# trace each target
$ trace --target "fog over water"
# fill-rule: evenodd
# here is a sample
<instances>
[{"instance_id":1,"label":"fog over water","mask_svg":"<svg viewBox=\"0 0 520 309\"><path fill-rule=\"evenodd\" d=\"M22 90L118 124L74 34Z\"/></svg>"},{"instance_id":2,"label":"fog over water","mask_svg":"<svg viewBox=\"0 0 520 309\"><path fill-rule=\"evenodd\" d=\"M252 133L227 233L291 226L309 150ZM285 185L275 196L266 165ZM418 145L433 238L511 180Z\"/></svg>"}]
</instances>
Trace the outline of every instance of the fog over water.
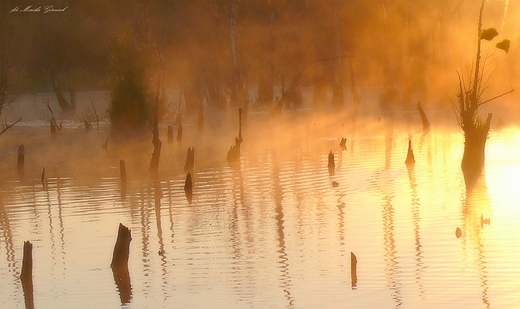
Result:
<instances>
[{"instance_id":1,"label":"fog over water","mask_svg":"<svg viewBox=\"0 0 520 309\"><path fill-rule=\"evenodd\" d=\"M0 2L0 105L2 128L0 139L0 302L4 308L346 308L513 308L520 302L517 290L520 271L519 193L515 186L520 180L520 107L518 103L519 5L516 1L340 1L241 1L237 0L185 1L92 1L81 3L59 0L52 2L9 0ZM471 183L461 169L466 137L460 125L459 93L468 94L477 75L478 116L492 115L489 132L485 132L485 163L481 174ZM111 266L119 223L132 231L127 264ZM30 286L21 278L24 241L31 241L33 262ZM495 34L488 40L476 31L482 3L482 29ZM427 116L428 129L418 110L418 101ZM152 168L156 152L160 153L157 171ZM480 63L474 59L480 46ZM192 147L194 161L188 163Z\"/></svg>"}]
</instances>

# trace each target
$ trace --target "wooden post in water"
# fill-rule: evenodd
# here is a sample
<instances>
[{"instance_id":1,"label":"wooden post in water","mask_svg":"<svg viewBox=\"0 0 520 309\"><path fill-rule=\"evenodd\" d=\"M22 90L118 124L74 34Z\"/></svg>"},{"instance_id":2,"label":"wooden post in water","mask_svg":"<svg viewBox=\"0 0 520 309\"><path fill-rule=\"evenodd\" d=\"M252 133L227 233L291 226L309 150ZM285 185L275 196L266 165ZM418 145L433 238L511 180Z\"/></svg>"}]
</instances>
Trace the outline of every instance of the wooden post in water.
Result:
<instances>
[{"instance_id":1,"label":"wooden post in water","mask_svg":"<svg viewBox=\"0 0 520 309\"><path fill-rule=\"evenodd\" d=\"M17 166L18 174L20 179L22 179L24 176L24 164L25 148L23 144L21 145L20 145L18 149Z\"/></svg>"},{"instance_id":2,"label":"wooden post in water","mask_svg":"<svg viewBox=\"0 0 520 309\"><path fill-rule=\"evenodd\" d=\"M331 175L334 174L335 168L334 155L331 150L328 155L328 168L329 172Z\"/></svg>"},{"instance_id":3,"label":"wooden post in water","mask_svg":"<svg viewBox=\"0 0 520 309\"><path fill-rule=\"evenodd\" d=\"M124 160L120 160L120 172L121 190L121 199L124 200L126 196L127 178L126 172L125 161Z\"/></svg>"},{"instance_id":4,"label":"wooden post in water","mask_svg":"<svg viewBox=\"0 0 520 309\"><path fill-rule=\"evenodd\" d=\"M20 277L25 301L25 307L32 309L34 308L33 288L32 271L33 266L32 251L33 245L28 241L24 241L23 252L22 268Z\"/></svg>"},{"instance_id":5,"label":"wooden post in water","mask_svg":"<svg viewBox=\"0 0 520 309\"><path fill-rule=\"evenodd\" d=\"M411 140L409 140L408 145L407 157L406 158L405 163L407 166L408 167L412 167L415 163L414 155L413 152L411 142Z\"/></svg>"},{"instance_id":6,"label":"wooden post in water","mask_svg":"<svg viewBox=\"0 0 520 309\"><path fill-rule=\"evenodd\" d=\"M352 252L351 253L351 281L352 289L355 289L357 285L357 259L356 255Z\"/></svg>"},{"instance_id":7,"label":"wooden post in water","mask_svg":"<svg viewBox=\"0 0 520 309\"><path fill-rule=\"evenodd\" d=\"M187 156L186 161L184 167L184 171L187 172L193 172L194 164L194 148L188 148L187 152Z\"/></svg>"},{"instance_id":8,"label":"wooden post in water","mask_svg":"<svg viewBox=\"0 0 520 309\"><path fill-rule=\"evenodd\" d=\"M346 144L347 140L346 138L341 138L340 144L339 144L342 150L346 150L347 148Z\"/></svg>"},{"instance_id":9,"label":"wooden post in water","mask_svg":"<svg viewBox=\"0 0 520 309\"><path fill-rule=\"evenodd\" d=\"M168 124L167 139L169 144L173 143L173 126L169 125Z\"/></svg>"},{"instance_id":10,"label":"wooden post in water","mask_svg":"<svg viewBox=\"0 0 520 309\"><path fill-rule=\"evenodd\" d=\"M182 124L180 124L178 125L177 138L177 142L182 142L182 130L183 132Z\"/></svg>"},{"instance_id":11,"label":"wooden post in water","mask_svg":"<svg viewBox=\"0 0 520 309\"><path fill-rule=\"evenodd\" d=\"M48 183L45 173L45 168L43 168L41 176L41 180L42 186L45 190L46 189L48 188Z\"/></svg>"},{"instance_id":12,"label":"wooden post in water","mask_svg":"<svg viewBox=\"0 0 520 309\"><path fill-rule=\"evenodd\" d=\"M113 256L112 261L110 266L112 269L115 282L120 294L120 299L122 304L126 304L130 301L132 292L128 267L129 252L129 248L131 240L131 231L125 226L120 223L119 226L117 239L114 248Z\"/></svg>"},{"instance_id":13,"label":"wooden post in water","mask_svg":"<svg viewBox=\"0 0 520 309\"><path fill-rule=\"evenodd\" d=\"M131 231L127 227L120 223L119 225L118 234L116 242L114 249L113 256L111 264L111 268L114 268L128 265L129 253L129 246L132 239L131 236Z\"/></svg>"},{"instance_id":14,"label":"wooden post in water","mask_svg":"<svg viewBox=\"0 0 520 309\"><path fill-rule=\"evenodd\" d=\"M417 105L417 109L420 115L422 121L423 129L423 133L425 133L429 132L430 128L430 123L427 118L420 101L418 101Z\"/></svg>"},{"instance_id":15,"label":"wooden post in water","mask_svg":"<svg viewBox=\"0 0 520 309\"><path fill-rule=\"evenodd\" d=\"M243 140L242 137L242 108L238 108L239 116L239 130L238 137L235 138L235 144L231 146L227 154L227 160L229 163L233 162L237 162L240 158L240 146Z\"/></svg>"}]
</instances>

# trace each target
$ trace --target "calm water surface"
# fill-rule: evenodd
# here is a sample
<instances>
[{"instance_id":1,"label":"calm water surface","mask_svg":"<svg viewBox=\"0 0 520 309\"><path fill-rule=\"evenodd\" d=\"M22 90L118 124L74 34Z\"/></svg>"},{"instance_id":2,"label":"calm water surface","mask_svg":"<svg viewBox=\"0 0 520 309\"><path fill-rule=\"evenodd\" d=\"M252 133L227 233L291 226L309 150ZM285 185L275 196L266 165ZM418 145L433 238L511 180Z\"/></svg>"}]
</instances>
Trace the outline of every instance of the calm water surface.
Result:
<instances>
[{"instance_id":1,"label":"calm water surface","mask_svg":"<svg viewBox=\"0 0 520 309\"><path fill-rule=\"evenodd\" d=\"M147 171L152 147L150 141L128 145L110 143L106 153L101 147L107 136L107 129L85 133L71 125L53 141L45 126L27 122L1 136L0 233L0 302L3 308L26 308L20 277L23 241L33 242L35 308L440 308L514 308L520 306L520 189L520 131L514 127L491 132L487 145L485 178L467 192L460 169L463 139L458 127L435 128L424 137L415 114L411 126L396 124L391 132L380 124L349 129L340 121L325 126L312 118L290 115L281 120L287 127L277 124L262 125L253 119L245 129L241 164L231 168L224 160L236 133L235 127L220 130L219 124L208 124L203 134L197 135L197 126L186 124L182 143L167 143L164 131L159 181L152 181ZM132 230L129 265L131 295L120 294L109 266L119 222ZM183 170L186 148L195 146L194 200L189 205L183 190L185 174ZM25 177L19 181L15 167L17 147L22 142L26 148ZM125 159L129 181L126 197L122 199L119 178L119 159ZM416 164L411 170L404 165L408 138L412 135ZM327 155L331 149L335 155L336 171L331 176L327 169ZM357 283L353 285L351 278L351 251L357 256ZM40 174L45 166L49 188L42 188ZM347 150L340 150L339 137L348 137ZM462 230L462 238L454 236L457 226Z\"/></svg>"}]
</instances>

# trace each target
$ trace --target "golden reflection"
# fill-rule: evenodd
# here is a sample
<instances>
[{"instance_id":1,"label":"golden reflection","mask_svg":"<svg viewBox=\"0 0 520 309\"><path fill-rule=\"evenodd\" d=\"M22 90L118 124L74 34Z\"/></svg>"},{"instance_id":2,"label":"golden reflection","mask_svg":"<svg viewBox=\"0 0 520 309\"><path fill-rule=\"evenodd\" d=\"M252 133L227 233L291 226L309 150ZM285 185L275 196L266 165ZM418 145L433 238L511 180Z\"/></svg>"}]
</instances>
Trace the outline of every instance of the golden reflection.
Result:
<instances>
[{"instance_id":1,"label":"golden reflection","mask_svg":"<svg viewBox=\"0 0 520 309\"><path fill-rule=\"evenodd\" d=\"M150 223L151 209L153 209L152 205L150 205L150 201L152 196L152 188L148 187L149 188L142 188L140 202L140 212L139 216L140 220L141 244L141 253L142 257L141 258L143 269L143 274L144 278L149 278L151 273L150 264L151 255L149 245L150 247L150 229L151 231ZM144 281L145 288L147 291L150 287L150 282Z\"/></svg>"},{"instance_id":2,"label":"golden reflection","mask_svg":"<svg viewBox=\"0 0 520 309\"><path fill-rule=\"evenodd\" d=\"M414 167L408 168L408 173L411 191L411 205L413 229L414 234L415 254L416 267L415 268L415 275L416 283L419 289L419 297L424 300L424 289L422 277L422 271L426 268L423 261L423 253L420 234L420 207L419 196L417 190L417 184L414 169Z\"/></svg>"},{"instance_id":3,"label":"golden reflection","mask_svg":"<svg viewBox=\"0 0 520 309\"><path fill-rule=\"evenodd\" d=\"M156 178L153 183L154 188L154 192L156 223L157 233L159 248L158 254L160 257L161 263L163 290L164 296L167 297L167 293L168 289L167 287L168 283L167 281L168 275L166 264L166 255L163 234L161 216L161 198L163 197L163 193L160 180Z\"/></svg>"},{"instance_id":4,"label":"golden reflection","mask_svg":"<svg viewBox=\"0 0 520 309\"><path fill-rule=\"evenodd\" d=\"M16 266L15 259L16 261L13 239L13 234L10 219L5 207L4 196L3 194L0 194L0 227L2 234L2 241L5 245L6 260L8 264L12 267Z\"/></svg>"},{"instance_id":5,"label":"golden reflection","mask_svg":"<svg viewBox=\"0 0 520 309\"><path fill-rule=\"evenodd\" d=\"M394 123L394 119L393 115L388 113L388 114L383 116L385 135L385 169L388 169L390 166L392 147L393 141Z\"/></svg>"},{"instance_id":6,"label":"golden reflection","mask_svg":"<svg viewBox=\"0 0 520 309\"><path fill-rule=\"evenodd\" d=\"M281 279L283 280L281 283L286 298L288 302L288 308L294 308L294 301L292 296L290 287L291 277L289 271L288 254L287 256L285 239L284 224L283 197L283 189L280 183L280 168L276 160L273 164L273 186L275 194L275 203L276 207L275 211L276 225L277 227L279 262L281 266Z\"/></svg>"},{"instance_id":7,"label":"golden reflection","mask_svg":"<svg viewBox=\"0 0 520 309\"><path fill-rule=\"evenodd\" d=\"M465 199L462 204L463 221L462 230L462 242L465 254L471 254L475 249L477 256L477 266L479 274L481 293L481 298L482 302L487 308L491 307L488 294L489 294L487 262L486 255L486 247L482 237L482 232L485 227L484 225L489 223L489 218L492 211L484 176L474 181L473 186L467 189Z\"/></svg>"},{"instance_id":8,"label":"golden reflection","mask_svg":"<svg viewBox=\"0 0 520 309\"><path fill-rule=\"evenodd\" d=\"M33 286L33 273L32 275L33 261L32 254L33 244L28 241L24 241L23 252L22 270L20 276L24 296L25 304L25 309L35 309L34 303Z\"/></svg>"},{"instance_id":9,"label":"golden reflection","mask_svg":"<svg viewBox=\"0 0 520 309\"><path fill-rule=\"evenodd\" d=\"M396 308L400 307L403 304L401 291L402 283L397 279L400 271L400 267L397 258L397 252L394 235L395 234L394 217L394 209L392 203L392 196L384 196L385 203L383 206L383 243L385 252L384 256L385 264L385 271L387 278L387 286L392 291L392 295L391 295L395 302Z\"/></svg>"}]
</instances>

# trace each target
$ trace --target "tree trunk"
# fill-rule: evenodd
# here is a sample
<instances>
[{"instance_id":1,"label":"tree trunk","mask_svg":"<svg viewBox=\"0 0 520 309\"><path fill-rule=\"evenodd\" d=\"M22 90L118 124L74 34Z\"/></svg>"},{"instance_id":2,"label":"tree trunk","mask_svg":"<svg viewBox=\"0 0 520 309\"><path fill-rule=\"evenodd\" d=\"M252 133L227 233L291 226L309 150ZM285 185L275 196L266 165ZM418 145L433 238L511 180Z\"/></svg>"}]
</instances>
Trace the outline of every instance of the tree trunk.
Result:
<instances>
[{"instance_id":1,"label":"tree trunk","mask_svg":"<svg viewBox=\"0 0 520 309\"><path fill-rule=\"evenodd\" d=\"M119 226L117 239L116 243L114 247L113 258L111 264L112 269L115 282L120 294L120 299L122 304L125 304L129 302L131 298L131 286L128 266L129 252L129 248L131 240L131 231L125 226L120 223Z\"/></svg>"},{"instance_id":2,"label":"tree trunk","mask_svg":"<svg viewBox=\"0 0 520 309\"><path fill-rule=\"evenodd\" d=\"M492 115L490 112L484 124L473 126L468 126L464 131L465 142L463 156L461 164L461 167L467 184L471 183L479 177L483 171L485 159L485 146L490 126Z\"/></svg>"},{"instance_id":3,"label":"tree trunk","mask_svg":"<svg viewBox=\"0 0 520 309\"><path fill-rule=\"evenodd\" d=\"M33 309L34 307L33 287L32 272L33 264L32 253L33 245L28 241L24 241L23 252L22 269L20 277L22 284L22 288L24 293L25 303L25 307L29 309Z\"/></svg>"}]
</instances>

